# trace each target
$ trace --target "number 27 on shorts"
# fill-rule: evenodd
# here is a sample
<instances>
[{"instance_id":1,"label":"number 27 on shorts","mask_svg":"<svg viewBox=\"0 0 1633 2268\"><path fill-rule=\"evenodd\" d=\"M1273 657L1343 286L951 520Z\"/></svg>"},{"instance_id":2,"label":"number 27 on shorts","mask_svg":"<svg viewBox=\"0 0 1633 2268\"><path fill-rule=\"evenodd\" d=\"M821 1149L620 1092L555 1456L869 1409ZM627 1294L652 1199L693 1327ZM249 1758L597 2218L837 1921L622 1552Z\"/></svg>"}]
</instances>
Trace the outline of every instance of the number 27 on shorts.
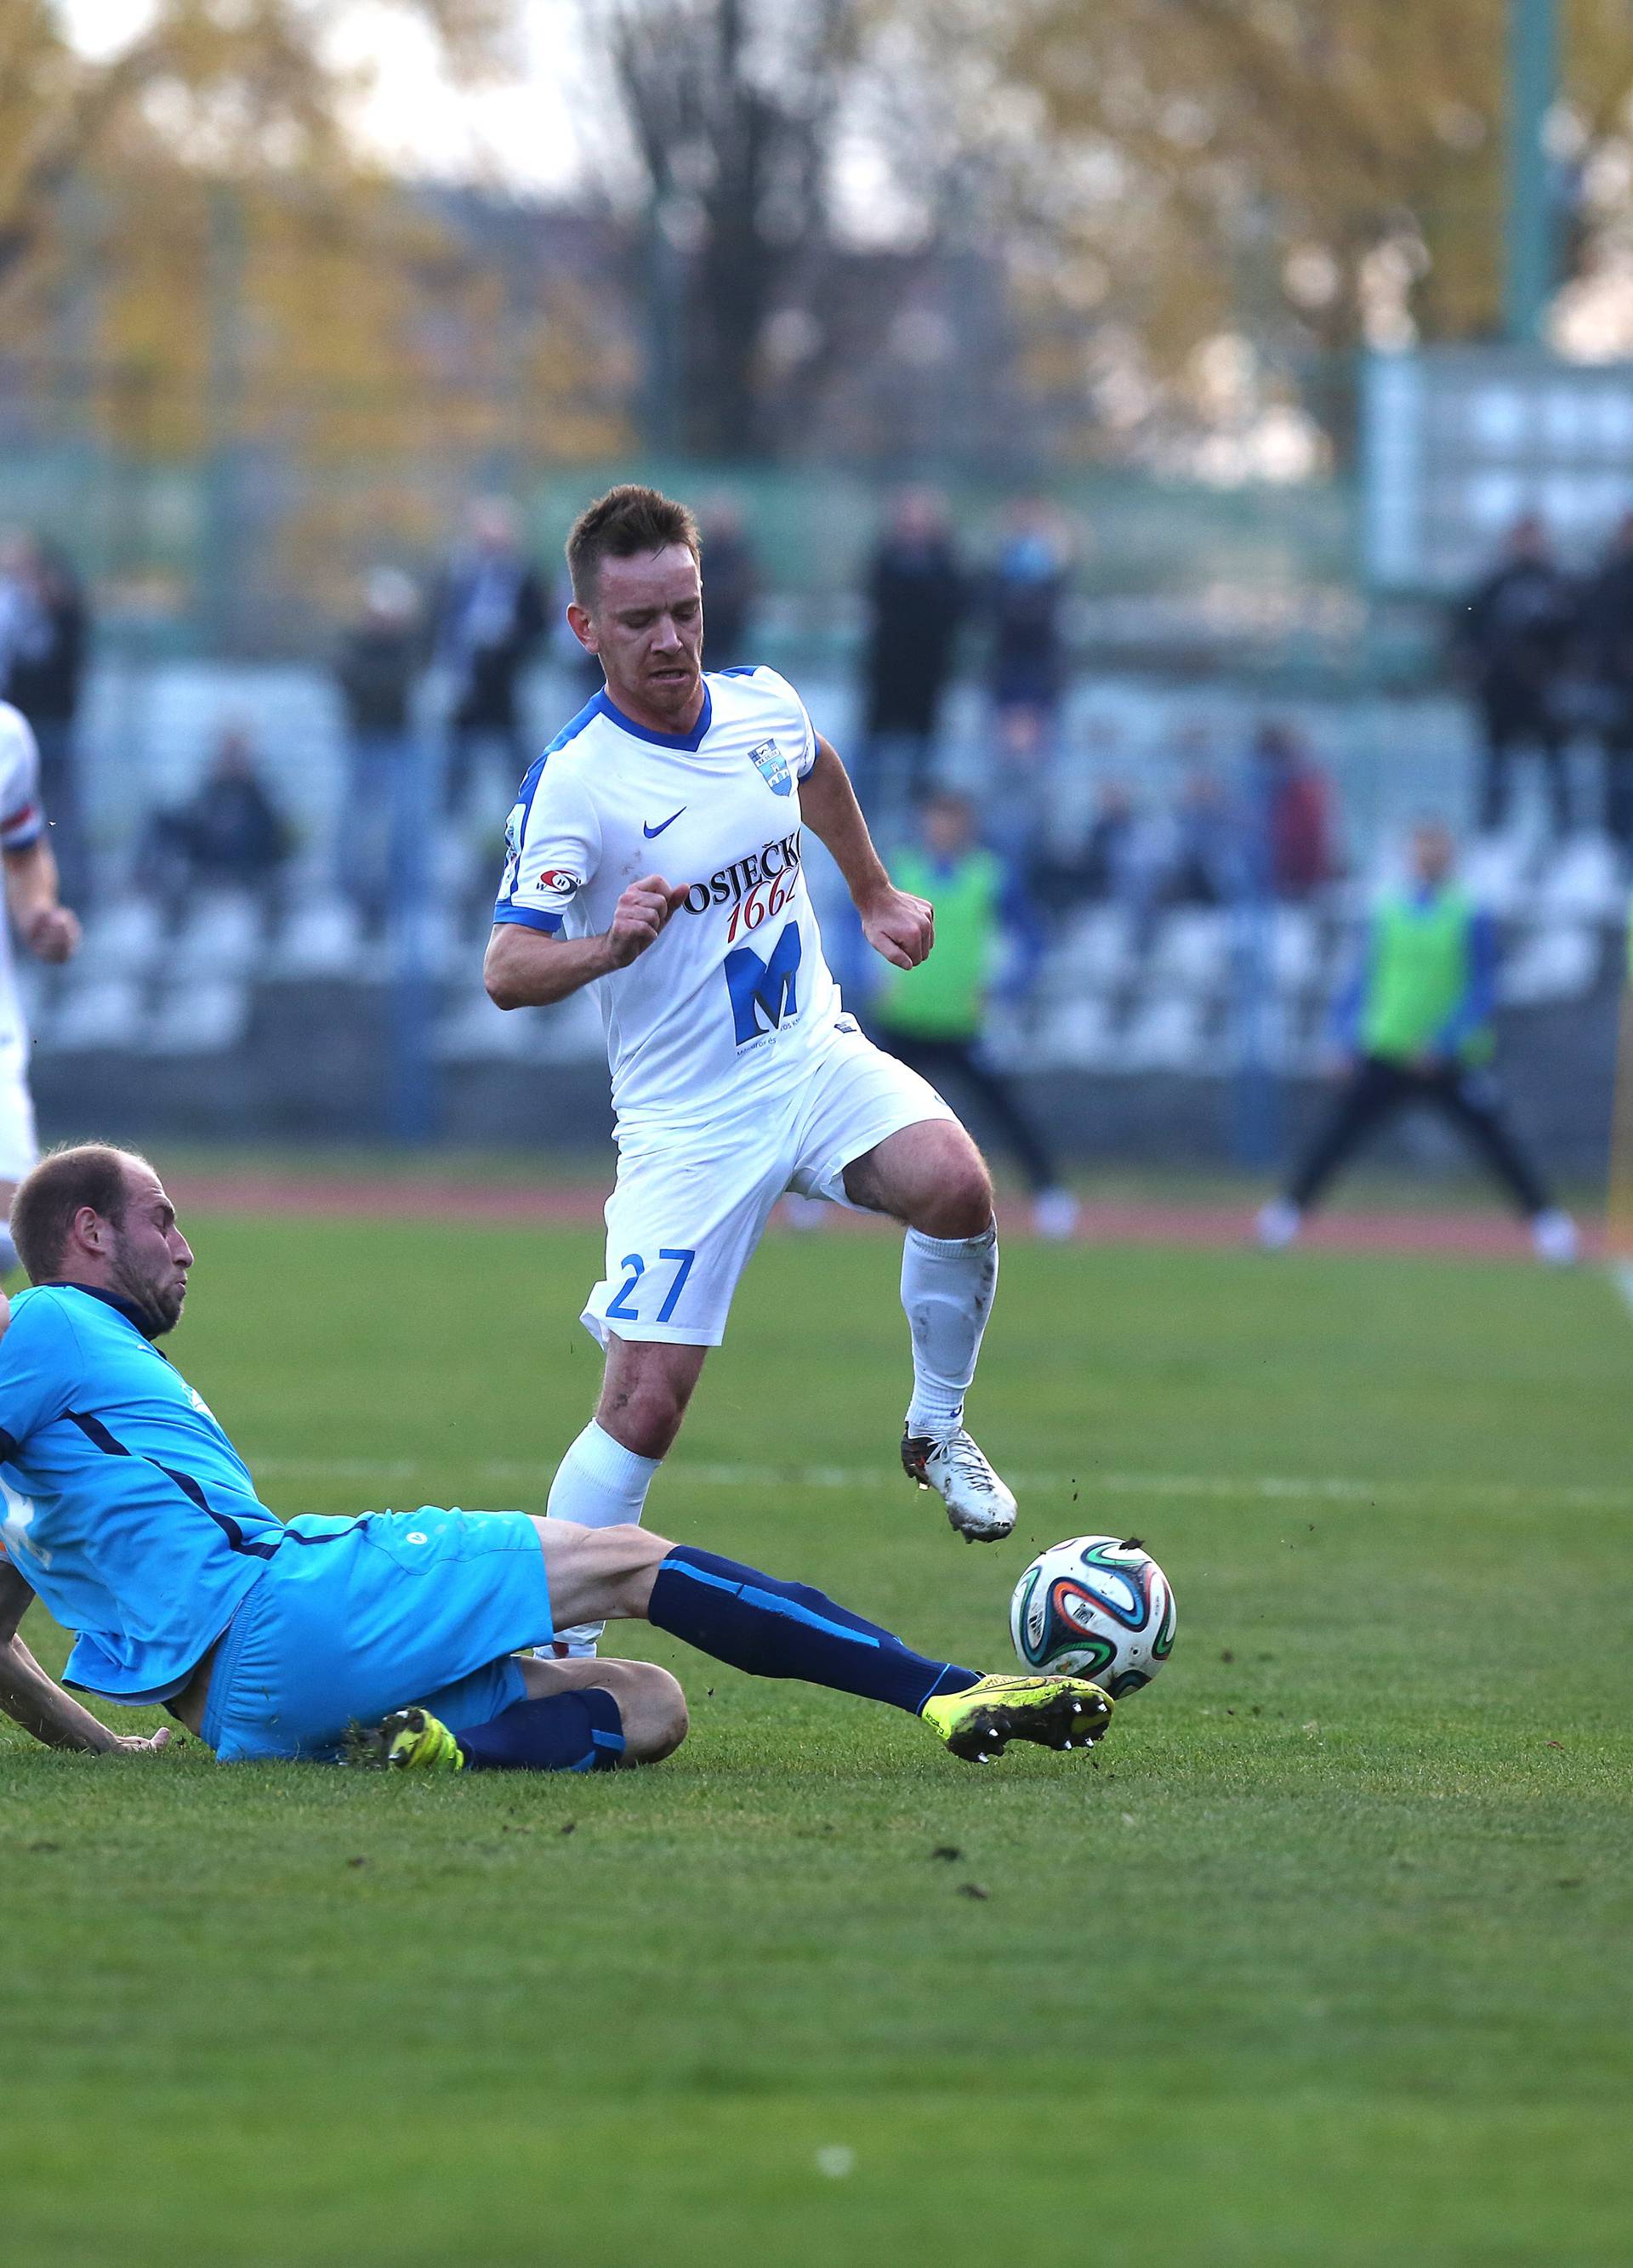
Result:
<instances>
[{"instance_id":1,"label":"number 27 on shorts","mask_svg":"<svg viewBox=\"0 0 1633 2268\"><path fill-rule=\"evenodd\" d=\"M626 1271L625 1278L605 1310L608 1318L632 1322L643 1320L632 1299L647 1271L647 1262L641 1254L626 1254L619 1264ZM675 1263L675 1272L654 1318L659 1324L669 1322L696 1258L695 1249L661 1248L657 1256L658 1262Z\"/></svg>"}]
</instances>

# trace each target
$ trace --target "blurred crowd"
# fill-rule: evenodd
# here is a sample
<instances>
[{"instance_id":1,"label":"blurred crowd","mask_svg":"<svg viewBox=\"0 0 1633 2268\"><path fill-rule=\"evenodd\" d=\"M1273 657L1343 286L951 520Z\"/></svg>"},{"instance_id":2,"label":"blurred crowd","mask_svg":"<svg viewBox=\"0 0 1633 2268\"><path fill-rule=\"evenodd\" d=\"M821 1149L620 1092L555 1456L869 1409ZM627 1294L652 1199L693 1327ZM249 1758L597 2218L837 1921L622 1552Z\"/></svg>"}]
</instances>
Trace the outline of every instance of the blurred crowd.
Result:
<instances>
[{"instance_id":1,"label":"blurred crowd","mask_svg":"<svg viewBox=\"0 0 1633 2268\"><path fill-rule=\"evenodd\" d=\"M1138 947L1171 909L1309 901L1343 870L1342 831L1333 784L1297 725L1267 715L1234 744L1201 722L1179 728L1169 747L1127 765L1114 749L1069 747L1061 718L1070 688L1075 546L1069 522L1046 498L1017 497L978 549L935 490L918 485L890 497L860 573L855 723L845 752L876 832L889 849L920 848L932 798L964 796L982 848L1001 863L1007 918L1044 934L1088 904L1119 909ZM466 917L478 919L498 821L534 751L527 681L548 659L587 696L596 673L560 627L564 591L530 555L520 512L506 499L476 499L440 571L427 585L385 564L370 574L329 659L347 751L331 877L368 936L386 928L409 817L428 836L471 846L469 858L436 863ZM1490 832L1509 822L1518 765L1541 765L1554 828L1562 836L1591 818L1573 806L1570 752L1588 739L1603 755L1603 823L1633 852L1633 514L1594 572L1570 575L1557 563L1541 520L1525 517L1455 615L1451 652L1480 724L1479 822ZM33 725L66 897L83 903L92 890L75 740L90 635L85 598L70 563L46 541L17 536L0 544L0 690ZM225 886L253 894L276 919L297 845L279 797L276 758L226 718L204 774L184 799L153 805L137 830L130 880L175 923L200 889ZM703 508L708 660L718 667L757 659L765 579L739 509L723 496ZM978 717L972 751L967 704L956 755L947 725L956 687Z\"/></svg>"},{"instance_id":2,"label":"blurred crowd","mask_svg":"<svg viewBox=\"0 0 1633 2268\"><path fill-rule=\"evenodd\" d=\"M1529 755L1541 767L1553 828L1561 838L1597 816L1624 851L1633 852L1633 512L1623 517L1604 556L1586 573L1572 573L1560 563L1542 519L1526 513L1512 526L1497 562L1465 598L1454 617L1451 644L1454 662L1476 708L1483 753L1477 811L1482 832L1498 833L1509 821L1518 763ZM1601 813L1575 808L1569 752L1585 739L1603 761Z\"/></svg>"}]
</instances>

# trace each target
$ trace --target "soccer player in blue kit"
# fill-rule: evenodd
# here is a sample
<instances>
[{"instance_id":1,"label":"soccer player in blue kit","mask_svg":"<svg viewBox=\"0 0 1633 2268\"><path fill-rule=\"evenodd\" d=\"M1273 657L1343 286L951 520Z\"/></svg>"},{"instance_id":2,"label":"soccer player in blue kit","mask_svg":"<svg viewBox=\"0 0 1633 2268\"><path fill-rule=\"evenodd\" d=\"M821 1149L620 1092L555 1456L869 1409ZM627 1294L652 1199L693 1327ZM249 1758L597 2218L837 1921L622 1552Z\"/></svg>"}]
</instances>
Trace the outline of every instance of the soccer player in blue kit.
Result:
<instances>
[{"instance_id":1,"label":"soccer player in blue kit","mask_svg":"<svg viewBox=\"0 0 1633 2268\"><path fill-rule=\"evenodd\" d=\"M986 1675L927 1657L818 1592L624 1523L598 1529L514 1511L417 1510L281 1521L261 1503L251 1476L209 1408L157 1348L181 1315L194 1256L157 1174L137 1155L95 1144L53 1152L24 1178L11 1208L11 1232L32 1287L15 1300L0 1345L0 1707L48 1744L100 1749L156 1745L118 1739L43 1672L17 1633L33 1594L76 1636L65 1682L129 1705L161 1703L226 1761L301 1757L422 1769L593 1770L662 1758L685 1737L685 1700L675 1678L650 1662L535 1658L561 1621L641 1618L744 1672L809 1682L900 1708L923 1720L956 1756L984 1761L1016 1738L1058 1749L1089 1746L1104 1733L1112 1705L1097 1686L1068 1677Z\"/></svg>"},{"instance_id":2,"label":"soccer player in blue kit","mask_svg":"<svg viewBox=\"0 0 1633 2268\"><path fill-rule=\"evenodd\" d=\"M528 772L512 814L484 977L501 1008L550 1005L593 984L606 1028L620 1160L607 1217L606 1268L581 1317L606 1353L595 1415L562 1459L549 1512L586 1526L639 1521L649 1484L677 1433L709 1348L720 1343L735 1285L777 1202L787 1190L895 1217L906 1228L901 1279L913 1366L900 1456L909 1476L942 1498L951 1526L968 1540L999 1541L1014 1528L1016 1499L964 1425L964 1408L995 1291L998 1261L991 1179L976 1145L921 1076L871 1044L845 1009L827 966L802 868L802 828L824 842L848 886L869 944L896 967L917 966L934 946L933 907L895 887L876 850L843 765L785 679L765 666L703 671L705 613L698 531L687 508L646 487L615 488L580 515L567 541L573 632L601 665L606 683ZM573 1651L594 1646L593 1629L571 1633Z\"/></svg>"}]
</instances>

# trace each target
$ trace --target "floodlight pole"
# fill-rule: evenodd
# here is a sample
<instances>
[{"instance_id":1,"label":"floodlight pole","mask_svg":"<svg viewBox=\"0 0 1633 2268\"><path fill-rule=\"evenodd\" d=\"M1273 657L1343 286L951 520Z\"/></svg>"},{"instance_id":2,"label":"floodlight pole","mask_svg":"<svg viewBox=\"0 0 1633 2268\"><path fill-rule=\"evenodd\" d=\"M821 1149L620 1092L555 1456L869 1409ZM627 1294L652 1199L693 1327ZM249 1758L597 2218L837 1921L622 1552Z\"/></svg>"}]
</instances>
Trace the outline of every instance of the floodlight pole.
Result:
<instances>
[{"instance_id":1,"label":"floodlight pole","mask_svg":"<svg viewBox=\"0 0 1633 2268\"><path fill-rule=\"evenodd\" d=\"M1556 0L1508 0L1507 108L1507 185L1504 254L1504 328L1511 343L1541 344L1555 278L1556 250L1549 163L1544 140L1548 116L1555 98L1558 74Z\"/></svg>"}]
</instances>

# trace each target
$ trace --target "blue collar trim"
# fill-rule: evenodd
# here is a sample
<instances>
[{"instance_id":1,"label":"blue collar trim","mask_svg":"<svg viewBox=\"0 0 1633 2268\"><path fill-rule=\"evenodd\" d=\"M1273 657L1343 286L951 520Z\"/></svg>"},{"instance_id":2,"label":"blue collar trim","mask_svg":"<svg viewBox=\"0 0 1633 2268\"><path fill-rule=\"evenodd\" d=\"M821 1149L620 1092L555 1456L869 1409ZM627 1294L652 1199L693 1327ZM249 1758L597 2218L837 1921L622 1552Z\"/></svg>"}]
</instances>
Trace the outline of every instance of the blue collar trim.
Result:
<instances>
[{"instance_id":1,"label":"blue collar trim","mask_svg":"<svg viewBox=\"0 0 1633 2268\"><path fill-rule=\"evenodd\" d=\"M151 1343L159 1335L146 1313L135 1303L106 1289L68 1279L63 1279L40 1285L41 1289L71 1289L99 1300L113 1308L129 1322Z\"/></svg>"},{"instance_id":2,"label":"blue collar trim","mask_svg":"<svg viewBox=\"0 0 1633 2268\"><path fill-rule=\"evenodd\" d=\"M712 695L706 678L702 707L694 726L688 733L667 733L651 730L631 718L617 704L604 688L591 706L599 708L601 712L630 735L660 747L695 752L712 725Z\"/></svg>"}]
</instances>

